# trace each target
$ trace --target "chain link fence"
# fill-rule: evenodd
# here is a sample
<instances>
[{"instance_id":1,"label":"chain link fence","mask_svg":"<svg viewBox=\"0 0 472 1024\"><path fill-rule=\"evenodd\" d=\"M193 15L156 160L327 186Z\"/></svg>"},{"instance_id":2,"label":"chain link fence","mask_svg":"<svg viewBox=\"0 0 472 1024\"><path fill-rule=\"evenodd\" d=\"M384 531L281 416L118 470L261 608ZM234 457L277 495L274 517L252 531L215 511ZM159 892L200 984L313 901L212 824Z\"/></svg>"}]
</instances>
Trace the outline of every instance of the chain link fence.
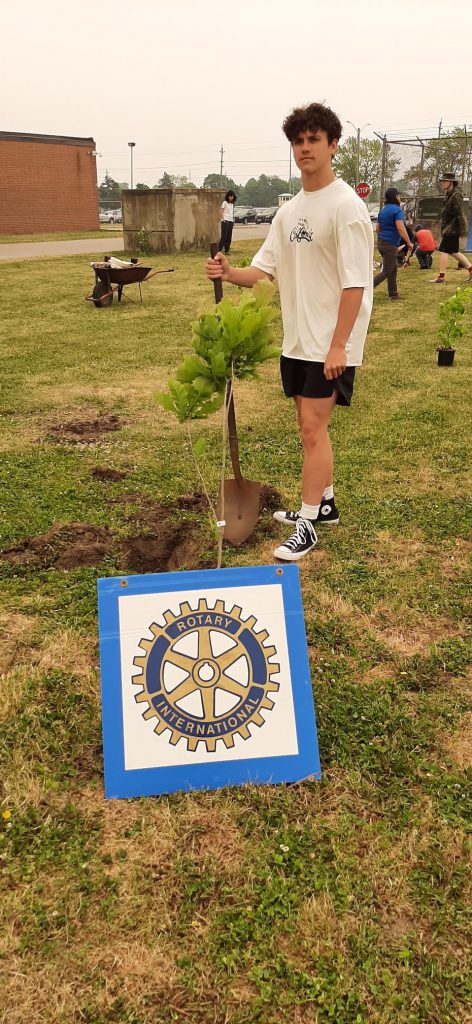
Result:
<instances>
[{"instance_id":1,"label":"chain link fence","mask_svg":"<svg viewBox=\"0 0 472 1024\"><path fill-rule=\"evenodd\" d=\"M472 134L456 132L441 137L398 140L378 135L382 143L381 183L380 194L382 203L385 189L391 186L397 187L402 197L402 205L413 217L417 217L422 204L419 202L430 197L443 197L439 184L439 175L445 171L454 171L465 199L470 201L472 197Z\"/></svg>"}]
</instances>

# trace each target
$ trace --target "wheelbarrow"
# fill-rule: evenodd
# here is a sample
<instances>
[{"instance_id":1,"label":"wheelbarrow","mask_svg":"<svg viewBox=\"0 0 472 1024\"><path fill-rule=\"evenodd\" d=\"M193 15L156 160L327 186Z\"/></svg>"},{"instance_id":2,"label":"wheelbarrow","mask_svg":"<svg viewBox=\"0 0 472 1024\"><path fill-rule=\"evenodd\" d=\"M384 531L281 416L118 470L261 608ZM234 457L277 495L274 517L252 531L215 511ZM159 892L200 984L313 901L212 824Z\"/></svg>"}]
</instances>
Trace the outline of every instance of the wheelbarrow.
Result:
<instances>
[{"instance_id":1,"label":"wheelbarrow","mask_svg":"<svg viewBox=\"0 0 472 1024\"><path fill-rule=\"evenodd\" d=\"M85 297L87 301L92 301L97 308L111 306L116 291L119 303L121 301L124 287L133 284L138 284L140 299L142 304L141 282L149 280L154 276L158 274L174 272L174 268L153 271L151 267L146 267L131 260L132 266L127 267L112 267L106 259L103 263L91 263L95 276L95 284L91 295ZM129 301L133 301L130 297L126 296Z\"/></svg>"}]
</instances>

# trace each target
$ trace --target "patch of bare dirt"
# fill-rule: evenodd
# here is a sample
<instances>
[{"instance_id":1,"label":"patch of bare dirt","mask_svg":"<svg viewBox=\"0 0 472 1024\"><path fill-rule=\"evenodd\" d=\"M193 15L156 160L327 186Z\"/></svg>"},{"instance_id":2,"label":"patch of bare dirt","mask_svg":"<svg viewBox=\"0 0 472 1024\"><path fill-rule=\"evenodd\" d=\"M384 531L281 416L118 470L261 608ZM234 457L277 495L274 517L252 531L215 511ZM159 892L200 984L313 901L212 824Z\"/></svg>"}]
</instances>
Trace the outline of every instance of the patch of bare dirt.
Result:
<instances>
[{"instance_id":1,"label":"patch of bare dirt","mask_svg":"<svg viewBox=\"0 0 472 1024\"><path fill-rule=\"evenodd\" d=\"M215 564L215 558L208 553L201 530L194 524L177 525L161 518L156 531L128 538L122 544L122 566L124 571L132 570L139 573L169 571L183 569L212 568Z\"/></svg>"},{"instance_id":2,"label":"patch of bare dirt","mask_svg":"<svg viewBox=\"0 0 472 1024\"><path fill-rule=\"evenodd\" d=\"M196 491L192 494L181 497L176 500L175 505L176 508L187 511L205 511L208 507L208 501L204 493Z\"/></svg>"},{"instance_id":3,"label":"patch of bare dirt","mask_svg":"<svg viewBox=\"0 0 472 1024\"><path fill-rule=\"evenodd\" d=\"M395 941L401 940L404 943L408 935L414 934L422 936L424 930L419 927L420 923L418 917L408 911L408 909L404 909L398 914L392 913L392 915L385 915L383 923L383 932L385 937L389 937Z\"/></svg>"},{"instance_id":4,"label":"patch of bare dirt","mask_svg":"<svg viewBox=\"0 0 472 1024\"><path fill-rule=\"evenodd\" d=\"M66 526L56 525L42 535L26 538L0 553L0 561L13 566L20 566L63 569L67 570L99 564L107 555L119 553L122 570L141 573L169 571L184 569L210 568L214 566L215 559L209 551L202 531L198 525L193 523L178 525L162 514L147 522L154 529L118 542L108 529L88 524L73 523Z\"/></svg>"},{"instance_id":5,"label":"patch of bare dirt","mask_svg":"<svg viewBox=\"0 0 472 1024\"><path fill-rule=\"evenodd\" d=\"M90 444L100 439L102 434L119 430L123 424L119 417L113 414L104 414L94 419L86 421L74 421L58 424L51 427L49 435L50 439L72 443Z\"/></svg>"},{"instance_id":6,"label":"patch of bare dirt","mask_svg":"<svg viewBox=\"0 0 472 1024\"><path fill-rule=\"evenodd\" d=\"M105 467L95 467L91 472L92 477L101 481L111 481L115 482L120 481L126 478L127 474L126 472L120 471Z\"/></svg>"},{"instance_id":7,"label":"patch of bare dirt","mask_svg":"<svg viewBox=\"0 0 472 1024\"><path fill-rule=\"evenodd\" d=\"M71 569L81 566L95 565L111 552L113 545L113 538L107 527L98 527L90 524L72 523L67 525L54 524L45 534L26 538L16 544L0 552L0 560L13 566L53 567L63 569Z\"/></svg>"},{"instance_id":8,"label":"patch of bare dirt","mask_svg":"<svg viewBox=\"0 0 472 1024\"><path fill-rule=\"evenodd\" d=\"M279 492L275 489L268 485L263 484L261 487L260 498L260 510L261 514L278 510L282 507L282 498Z\"/></svg>"},{"instance_id":9,"label":"patch of bare dirt","mask_svg":"<svg viewBox=\"0 0 472 1024\"><path fill-rule=\"evenodd\" d=\"M216 560L216 544L212 545L200 523L194 519L182 523L176 522L175 511L179 510L196 513L207 509L207 499L203 493L197 492L180 498L171 506L137 492L129 492L111 499L116 504L135 506L126 511L123 519L134 527L134 534L124 539L117 539L108 528L81 523L55 524L43 535L27 537L0 553L0 562L14 566L68 569L99 564L107 555L118 555L122 571L141 573L213 568ZM261 492L261 514L269 512L280 506L280 495L273 488L265 486Z\"/></svg>"}]
</instances>

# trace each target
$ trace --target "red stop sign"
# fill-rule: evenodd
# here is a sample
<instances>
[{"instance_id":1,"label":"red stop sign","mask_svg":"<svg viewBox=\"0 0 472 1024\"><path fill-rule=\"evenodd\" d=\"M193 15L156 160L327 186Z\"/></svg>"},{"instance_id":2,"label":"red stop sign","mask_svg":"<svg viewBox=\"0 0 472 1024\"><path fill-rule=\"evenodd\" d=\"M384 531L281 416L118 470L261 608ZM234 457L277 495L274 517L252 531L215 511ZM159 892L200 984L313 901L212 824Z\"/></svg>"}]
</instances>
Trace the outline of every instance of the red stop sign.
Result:
<instances>
[{"instance_id":1,"label":"red stop sign","mask_svg":"<svg viewBox=\"0 0 472 1024\"><path fill-rule=\"evenodd\" d=\"M365 182L361 182L356 186L355 190L358 196L364 199L367 198L371 191L369 184Z\"/></svg>"}]
</instances>

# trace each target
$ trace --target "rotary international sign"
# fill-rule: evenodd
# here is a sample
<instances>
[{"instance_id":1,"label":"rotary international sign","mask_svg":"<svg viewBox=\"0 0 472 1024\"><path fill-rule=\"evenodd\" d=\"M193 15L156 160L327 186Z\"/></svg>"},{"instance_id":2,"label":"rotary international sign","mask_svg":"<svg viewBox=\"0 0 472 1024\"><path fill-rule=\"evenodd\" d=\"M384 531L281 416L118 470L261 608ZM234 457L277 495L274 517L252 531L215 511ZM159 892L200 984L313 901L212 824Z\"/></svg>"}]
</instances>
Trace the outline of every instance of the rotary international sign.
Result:
<instances>
[{"instance_id":1,"label":"rotary international sign","mask_svg":"<svg viewBox=\"0 0 472 1024\"><path fill-rule=\"evenodd\" d=\"M98 581L105 783L106 797L126 797L237 784L298 781L309 776L321 776L298 571L297 566L263 567L110 578Z\"/></svg>"}]
</instances>

